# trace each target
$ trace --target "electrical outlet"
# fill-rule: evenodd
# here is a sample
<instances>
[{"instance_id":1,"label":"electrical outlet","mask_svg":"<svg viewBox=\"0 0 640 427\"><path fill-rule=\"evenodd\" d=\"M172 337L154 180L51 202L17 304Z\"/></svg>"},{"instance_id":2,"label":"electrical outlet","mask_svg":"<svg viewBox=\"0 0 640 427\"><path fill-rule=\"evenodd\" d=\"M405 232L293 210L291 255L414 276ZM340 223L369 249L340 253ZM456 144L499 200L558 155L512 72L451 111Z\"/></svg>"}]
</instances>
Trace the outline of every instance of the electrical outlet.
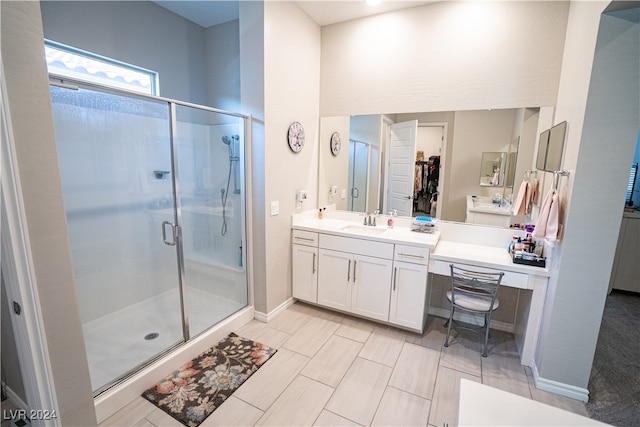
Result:
<instances>
[{"instance_id":1,"label":"electrical outlet","mask_svg":"<svg viewBox=\"0 0 640 427\"><path fill-rule=\"evenodd\" d=\"M279 201L272 201L270 205L270 212L271 216L274 216L279 214Z\"/></svg>"},{"instance_id":2,"label":"electrical outlet","mask_svg":"<svg viewBox=\"0 0 640 427\"><path fill-rule=\"evenodd\" d=\"M346 189L342 189L341 192L341 199L346 199L347 195L347 191Z\"/></svg>"}]
</instances>

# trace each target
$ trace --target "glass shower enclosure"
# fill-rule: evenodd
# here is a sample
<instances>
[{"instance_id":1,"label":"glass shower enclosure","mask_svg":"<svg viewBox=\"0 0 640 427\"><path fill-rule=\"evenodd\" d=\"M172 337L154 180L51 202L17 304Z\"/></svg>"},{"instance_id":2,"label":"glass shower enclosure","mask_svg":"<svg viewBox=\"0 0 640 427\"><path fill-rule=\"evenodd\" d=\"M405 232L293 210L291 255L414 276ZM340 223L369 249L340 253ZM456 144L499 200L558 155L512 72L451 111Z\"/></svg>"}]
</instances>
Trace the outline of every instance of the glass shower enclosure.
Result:
<instances>
[{"instance_id":1,"label":"glass shower enclosure","mask_svg":"<svg viewBox=\"0 0 640 427\"><path fill-rule=\"evenodd\" d=\"M52 83L50 87L60 169L78 299L93 389L96 395L156 359L248 305L248 286L246 270L246 251L244 157L245 136L249 118L243 115L161 98L118 91L90 85L69 86Z\"/></svg>"}]
</instances>

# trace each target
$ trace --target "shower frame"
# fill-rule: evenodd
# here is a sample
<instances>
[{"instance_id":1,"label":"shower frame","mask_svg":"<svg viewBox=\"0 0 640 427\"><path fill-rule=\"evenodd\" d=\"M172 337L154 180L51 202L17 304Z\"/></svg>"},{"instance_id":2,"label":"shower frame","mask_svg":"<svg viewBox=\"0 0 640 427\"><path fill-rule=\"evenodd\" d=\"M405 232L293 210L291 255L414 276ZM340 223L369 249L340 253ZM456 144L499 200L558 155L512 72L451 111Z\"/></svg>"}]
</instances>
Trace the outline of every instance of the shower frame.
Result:
<instances>
[{"instance_id":1,"label":"shower frame","mask_svg":"<svg viewBox=\"0 0 640 427\"><path fill-rule=\"evenodd\" d=\"M116 378L112 381L94 391L93 397L96 399L125 382L135 374L161 360L179 348L185 346L195 338L206 333L207 329L191 337L189 325L187 298L188 285L185 275L185 264L182 231L182 212L180 186L180 175L178 162L177 125L177 116L176 105L239 118L243 120L244 128L244 150L237 149L236 157L243 153L245 174L244 181L244 197L240 197L243 208L244 216L244 228L243 232L246 249L243 255L246 268L247 304L244 308L254 306L252 262L248 261L252 249L252 242L249 238L252 229L249 212L251 208L251 193L250 166L252 116L188 102L101 85L50 73L49 78L49 85L76 90L81 88L157 102L167 103L169 110L169 134L171 150L171 160L173 176L172 181L172 187L174 202L174 211L176 224L172 224L174 241L177 247L176 252L179 280L178 288L180 297L181 316L183 337L182 341L166 348L161 352L139 364ZM208 329L218 325L213 323ZM163 232L166 225L162 224Z\"/></svg>"}]
</instances>

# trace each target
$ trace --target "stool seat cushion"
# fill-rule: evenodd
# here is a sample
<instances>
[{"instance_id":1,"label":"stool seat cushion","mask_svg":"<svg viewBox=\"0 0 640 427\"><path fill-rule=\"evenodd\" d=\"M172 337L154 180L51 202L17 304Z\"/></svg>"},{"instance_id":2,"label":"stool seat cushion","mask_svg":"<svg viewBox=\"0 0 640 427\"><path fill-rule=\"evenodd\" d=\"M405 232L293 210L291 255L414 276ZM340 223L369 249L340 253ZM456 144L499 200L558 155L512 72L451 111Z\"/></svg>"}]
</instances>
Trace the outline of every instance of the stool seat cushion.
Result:
<instances>
[{"instance_id":1,"label":"stool seat cushion","mask_svg":"<svg viewBox=\"0 0 640 427\"><path fill-rule=\"evenodd\" d=\"M455 305L465 309L477 311L489 311L491 304L492 297L475 294L471 294L463 291L455 291ZM492 309L491 310L496 310L499 306L499 299L495 298ZM452 291L450 290L446 292L447 299L452 303Z\"/></svg>"}]
</instances>

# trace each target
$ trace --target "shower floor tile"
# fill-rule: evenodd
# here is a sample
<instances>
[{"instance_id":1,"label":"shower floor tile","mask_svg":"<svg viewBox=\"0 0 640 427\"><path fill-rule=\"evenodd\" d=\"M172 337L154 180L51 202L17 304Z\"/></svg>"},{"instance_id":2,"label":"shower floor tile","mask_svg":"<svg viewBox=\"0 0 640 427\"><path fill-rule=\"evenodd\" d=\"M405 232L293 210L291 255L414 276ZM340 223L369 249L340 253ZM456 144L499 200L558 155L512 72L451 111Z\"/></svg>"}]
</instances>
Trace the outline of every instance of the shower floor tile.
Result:
<instances>
[{"instance_id":1,"label":"shower floor tile","mask_svg":"<svg viewBox=\"0 0 640 427\"><path fill-rule=\"evenodd\" d=\"M181 314L178 291L173 290L134 304L125 308L87 323L83 326L85 342L93 389L96 390L183 340ZM244 305L198 289L190 289L188 297L190 314L191 330L197 333L218 322L230 314L242 308ZM148 334L158 334L156 338L144 339Z\"/></svg>"}]
</instances>

